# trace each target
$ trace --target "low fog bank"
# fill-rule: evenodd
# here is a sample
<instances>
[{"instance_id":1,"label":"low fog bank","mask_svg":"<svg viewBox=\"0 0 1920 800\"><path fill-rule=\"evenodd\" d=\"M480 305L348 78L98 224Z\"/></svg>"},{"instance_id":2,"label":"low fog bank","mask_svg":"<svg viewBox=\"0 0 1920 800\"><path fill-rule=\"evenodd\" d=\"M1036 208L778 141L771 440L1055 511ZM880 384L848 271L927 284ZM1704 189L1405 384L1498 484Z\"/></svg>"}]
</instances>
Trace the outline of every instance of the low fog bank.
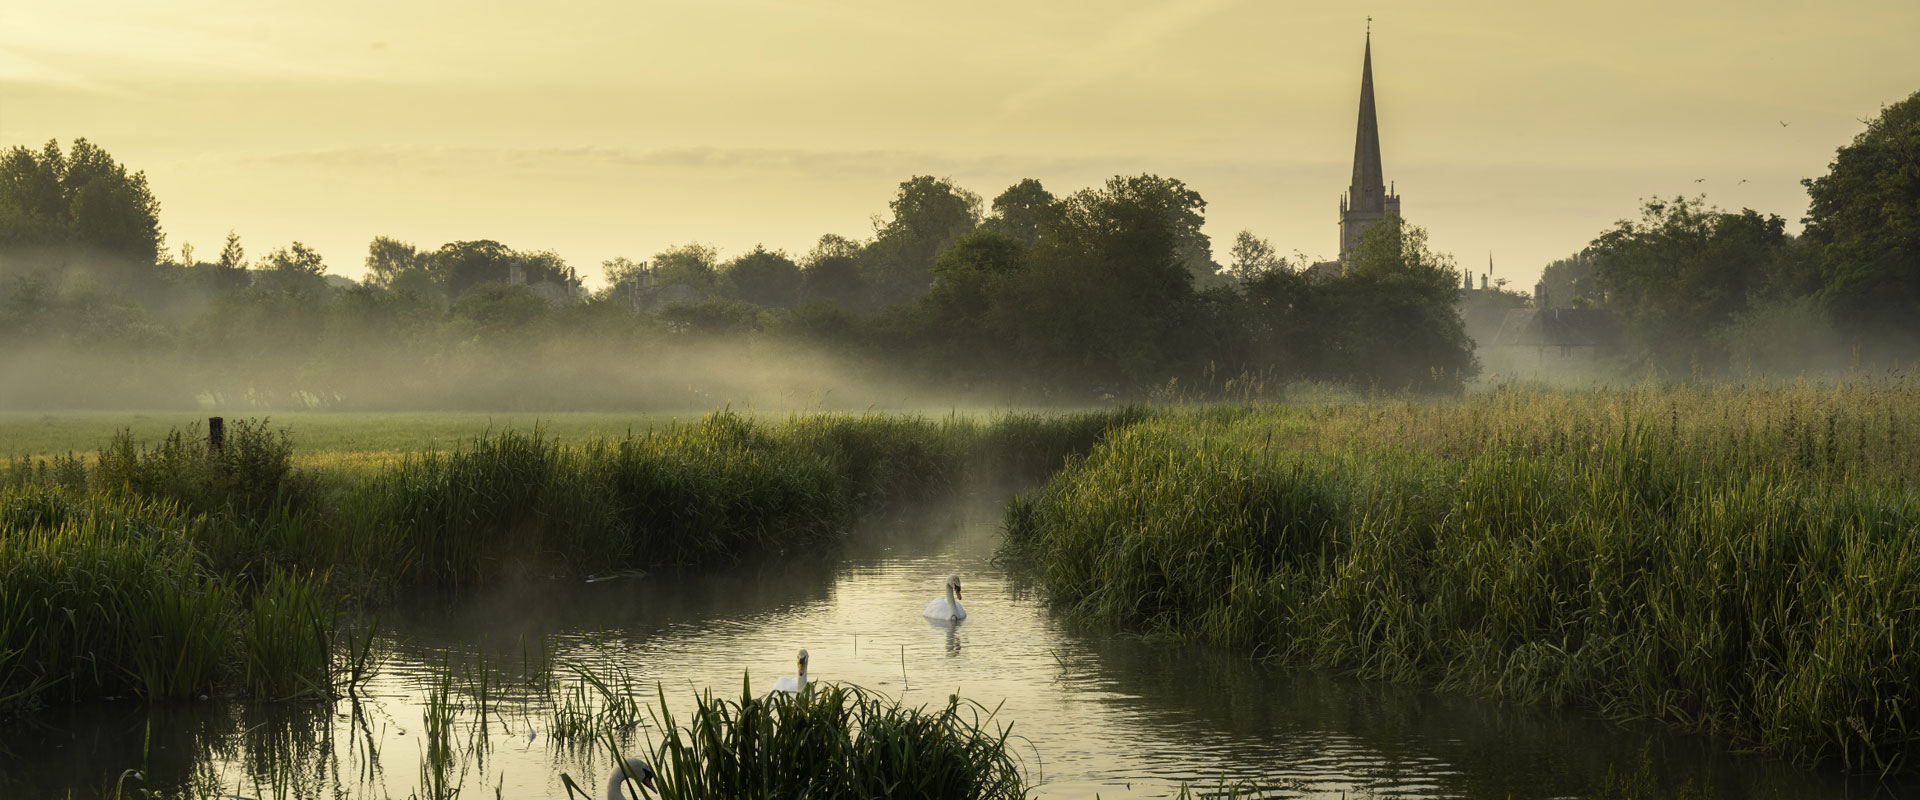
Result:
<instances>
[{"instance_id":1,"label":"low fog bank","mask_svg":"<svg viewBox=\"0 0 1920 800\"><path fill-rule=\"evenodd\" d=\"M0 353L0 410L29 411L69 409L425 411L663 411L724 407L770 411L833 411L1047 404L1044 395L994 387L954 387L898 378L878 366L804 345L739 337L646 349L576 340L531 343L508 352L480 351L456 345L440 355L371 350L333 361L303 363L289 359L233 359L174 352L102 351L58 344L11 347Z\"/></svg>"}]
</instances>

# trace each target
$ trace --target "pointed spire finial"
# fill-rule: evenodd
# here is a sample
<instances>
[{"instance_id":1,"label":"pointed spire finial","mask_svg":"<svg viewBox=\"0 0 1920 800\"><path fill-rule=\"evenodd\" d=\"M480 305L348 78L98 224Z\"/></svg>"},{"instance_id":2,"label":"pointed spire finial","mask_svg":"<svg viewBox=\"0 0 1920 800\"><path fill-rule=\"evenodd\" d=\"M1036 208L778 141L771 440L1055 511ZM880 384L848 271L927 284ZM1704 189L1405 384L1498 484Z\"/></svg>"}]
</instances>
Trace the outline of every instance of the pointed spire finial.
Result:
<instances>
[{"instance_id":1,"label":"pointed spire finial","mask_svg":"<svg viewBox=\"0 0 1920 800\"><path fill-rule=\"evenodd\" d=\"M1366 32L1370 40L1370 28L1372 19L1370 15L1366 19L1367 23Z\"/></svg>"}]
</instances>

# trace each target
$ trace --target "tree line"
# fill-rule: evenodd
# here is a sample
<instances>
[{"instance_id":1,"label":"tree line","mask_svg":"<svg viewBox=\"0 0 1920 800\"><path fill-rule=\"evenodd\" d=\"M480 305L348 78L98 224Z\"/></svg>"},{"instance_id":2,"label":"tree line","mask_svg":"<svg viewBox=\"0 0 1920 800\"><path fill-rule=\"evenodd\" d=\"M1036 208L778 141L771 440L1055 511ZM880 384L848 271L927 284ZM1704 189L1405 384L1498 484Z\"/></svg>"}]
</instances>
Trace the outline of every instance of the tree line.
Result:
<instances>
[{"instance_id":1,"label":"tree line","mask_svg":"<svg viewBox=\"0 0 1920 800\"><path fill-rule=\"evenodd\" d=\"M903 182L869 238L825 235L803 256L759 247L729 259L699 242L667 247L645 259L608 259L605 288L589 295L575 270L553 251L521 251L491 240L452 242L430 249L381 235L370 242L363 282L331 278L317 252L296 241L251 261L238 235L230 234L214 260L166 246L144 175L124 168L94 144L77 139L70 149L14 147L0 164L0 332L16 343L57 345L65 352L137 352L225 366L240 377L202 378L215 396L328 403L347 375L373 364L497 363L504 369L535 369L533 352L580 344L599 358L644 361L683 345L766 341L815 348L896 377L1010 398L1072 401L1241 390L1318 379L1389 390L1454 391L1476 374L1470 346L1455 312L1452 261L1428 249L1423 230L1397 222L1379 226L1343 275L1314 279L1253 234L1241 232L1224 267L1216 262L1203 225L1206 200L1181 181L1152 175L1123 176L1059 197L1031 178L1012 185L989 202L946 179L917 175Z\"/></svg>"},{"instance_id":2,"label":"tree line","mask_svg":"<svg viewBox=\"0 0 1920 800\"><path fill-rule=\"evenodd\" d=\"M1920 92L1882 110L1852 142L1838 149L1826 175L1803 180L1811 202L1801 235L1788 234L1783 218L1753 210L1724 211L1695 196L1646 201L1638 218L1619 221L1580 252L1548 265L1542 278L1549 306L1607 308L1616 312L1633 339L1635 361L1670 375L1764 372L1789 374L1809 370L1896 365L1920 360Z\"/></svg>"}]
</instances>

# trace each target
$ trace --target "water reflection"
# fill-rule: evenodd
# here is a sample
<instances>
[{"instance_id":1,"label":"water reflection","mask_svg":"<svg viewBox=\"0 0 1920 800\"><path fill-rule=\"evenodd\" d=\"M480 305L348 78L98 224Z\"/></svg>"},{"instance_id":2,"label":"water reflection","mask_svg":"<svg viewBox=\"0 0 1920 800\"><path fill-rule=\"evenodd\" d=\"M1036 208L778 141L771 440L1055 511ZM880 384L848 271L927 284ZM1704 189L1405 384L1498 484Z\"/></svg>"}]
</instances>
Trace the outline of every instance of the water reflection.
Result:
<instances>
[{"instance_id":1,"label":"water reflection","mask_svg":"<svg viewBox=\"0 0 1920 800\"><path fill-rule=\"evenodd\" d=\"M933 628L944 632L946 643L946 653L948 657L958 657L961 653L962 641L959 635L960 627L964 624L964 620L946 620L922 616L928 625Z\"/></svg>"},{"instance_id":2,"label":"water reflection","mask_svg":"<svg viewBox=\"0 0 1920 800\"><path fill-rule=\"evenodd\" d=\"M48 713L1 735L0 797L102 796L122 769L145 766L151 788L177 793L212 771L226 787L265 787L245 794L312 798L403 796L425 784L425 703L433 668L455 662L493 678L453 686L454 738L463 744L445 777L476 796L561 797L560 772L597 787L612 764L606 752L553 740L555 709L523 684L550 659L562 680L583 664L643 687L646 701L662 686L675 714L683 714L693 690L738 691L746 672L756 695L792 669L795 650L808 649L810 677L854 683L914 703L942 703L952 691L999 709L996 721L1011 724L1046 798L1168 796L1181 782L1246 784L1277 797L1564 797L1590 794L1612 767L1633 771L1645 752L1663 781L1710 781L1718 797L1896 797L1894 790L1794 769L1765 759L1724 755L1725 743L1591 718L1266 667L1233 652L1157 644L1066 627L992 560L1004 495L984 494L969 502L872 519L840 547L716 571L640 575L599 582L513 582L457 593L416 592L383 616L390 657L360 703L235 705L219 702L154 706L103 704ZM966 582L970 617L958 623L923 617L924 603L954 572ZM622 733L623 746L644 747L658 732L642 723Z\"/></svg>"}]
</instances>

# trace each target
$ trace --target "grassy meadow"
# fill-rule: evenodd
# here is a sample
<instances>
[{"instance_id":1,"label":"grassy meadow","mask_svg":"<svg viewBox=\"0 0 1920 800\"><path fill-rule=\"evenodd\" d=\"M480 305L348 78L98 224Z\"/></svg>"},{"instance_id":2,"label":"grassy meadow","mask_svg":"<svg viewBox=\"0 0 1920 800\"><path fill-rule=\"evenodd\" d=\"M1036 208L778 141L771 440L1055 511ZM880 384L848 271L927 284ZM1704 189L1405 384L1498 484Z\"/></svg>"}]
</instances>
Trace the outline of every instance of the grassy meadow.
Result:
<instances>
[{"instance_id":1,"label":"grassy meadow","mask_svg":"<svg viewBox=\"0 0 1920 800\"><path fill-rule=\"evenodd\" d=\"M1246 648L1287 662L1531 703L1591 706L1615 716L1659 719L1809 762L1835 762L1868 771L1910 771L1920 755L1920 382L1908 378L1829 385L1680 386L1577 392L1505 388L1444 403L1397 401L1201 409L1165 414L1119 431L1009 509L1007 550L1072 617L1169 637L1196 637Z\"/></svg>"},{"instance_id":2,"label":"grassy meadow","mask_svg":"<svg viewBox=\"0 0 1920 800\"><path fill-rule=\"evenodd\" d=\"M0 411L0 465L7 460L43 460L70 454L89 460L123 431L131 434L135 444L157 444L173 431L203 431L208 416L222 415L229 419L263 418L273 429L286 431L297 446L293 454L294 466L307 469L353 471L372 470L398 461L407 454L430 450L451 450L478 437L502 431L539 432L564 443L616 438L704 418L709 408L639 412L361 412L339 411L204 412L143 410L111 411ZM1051 415L1060 410L1005 408L929 408L887 411L891 415L936 419L957 418L979 421L1012 414ZM771 423L809 414L741 410L742 415Z\"/></svg>"}]
</instances>

